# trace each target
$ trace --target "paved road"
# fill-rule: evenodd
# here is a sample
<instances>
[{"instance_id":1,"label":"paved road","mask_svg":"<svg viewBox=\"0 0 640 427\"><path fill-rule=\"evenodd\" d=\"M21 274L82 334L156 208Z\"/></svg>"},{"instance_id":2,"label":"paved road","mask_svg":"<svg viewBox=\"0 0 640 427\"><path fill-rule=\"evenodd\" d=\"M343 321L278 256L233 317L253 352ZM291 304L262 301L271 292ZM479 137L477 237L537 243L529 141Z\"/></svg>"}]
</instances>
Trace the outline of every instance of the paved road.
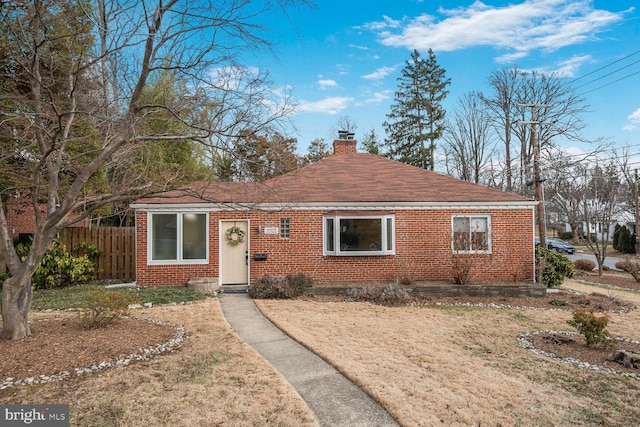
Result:
<instances>
[{"instance_id":1,"label":"paved road","mask_svg":"<svg viewBox=\"0 0 640 427\"><path fill-rule=\"evenodd\" d=\"M589 253L577 253L566 256L572 261L579 259L588 259L596 263L597 268L597 263L596 259L594 255ZM606 256L604 265L612 269L615 269L615 263L620 259L614 257Z\"/></svg>"}]
</instances>

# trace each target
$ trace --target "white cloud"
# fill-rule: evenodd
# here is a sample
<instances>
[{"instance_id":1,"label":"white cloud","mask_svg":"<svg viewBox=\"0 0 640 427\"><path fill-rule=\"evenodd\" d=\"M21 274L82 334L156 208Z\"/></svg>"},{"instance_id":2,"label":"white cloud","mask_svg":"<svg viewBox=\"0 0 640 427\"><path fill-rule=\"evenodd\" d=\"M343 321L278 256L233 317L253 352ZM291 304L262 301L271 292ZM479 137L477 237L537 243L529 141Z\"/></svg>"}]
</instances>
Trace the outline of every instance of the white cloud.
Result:
<instances>
[{"instance_id":1,"label":"white cloud","mask_svg":"<svg viewBox=\"0 0 640 427\"><path fill-rule=\"evenodd\" d=\"M640 124L640 108L636 110L627 117L629 121L629 124L625 125L622 130L630 131L635 130Z\"/></svg>"},{"instance_id":2,"label":"white cloud","mask_svg":"<svg viewBox=\"0 0 640 427\"><path fill-rule=\"evenodd\" d=\"M296 108L296 112L324 113L334 115L344 110L353 102L353 98L349 97L331 97L316 101L301 101Z\"/></svg>"},{"instance_id":3,"label":"white cloud","mask_svg":"<svg viewBox=\"0 0 640 427\"><path fill-rule=\"evenodd\" d=\"M363 75L362 78L369 80L380 80L382 79L391 73L395 70L395 67L383 67L379 68L375 71L369 74Z\"/></svg>"},{"instance_id":4,"label":"white cloud","mask_svg":"<svg viewBox=\"0 0 640 427\"><path fill-rule=\"evenodd\" d=\"M387 99L389 99L390 95L393 91L389 90L387 90L380 92L376 92L370 97L364 101L364 104L378 104Z\"/></svg>"},{"instance_id":5,"label":"white cloud","mask_svg":"<svg viewBox=\"0 0 640 427\"><path fill-rule=\"evenodd\" d=\"M361 27L359 26L353 27L357 29L364 28L374 31L379 31L384 30L388 28L399 28L401 25L401 21L392 19L388 16L384 15L383 17L383 21L380 21L368 23Z\"/></svg>"},{"instance_id":6,"label":"white cloud","mask_svg":"<svg viewBox=\"0 0 640 427\"><path fill-rule=\"evenodd\" d=\"M514 62L518 59L528 56L528 52L516 52L514 53L513 53L501 55L495 58L495 61L499 63L509 63Z\"/></svg>"},{"instance_id":7,"label":"white cloud","mask_svg":"<svg viewBox=\"0 0 640 427\"><path fill-rule=\"evenodd\" d=\"M349 48L350 47L361 50L369 50L369 47L352 44L349 44Z\"/></svg>"},{"instance_id":8,"label":"white cloud","mask_svg":"<svg viewBox=\"0 0 640 427\"><path fill-rule=\"evenodd\" d=\"M320 89L324 90L329 87L333 87L338 86L337 82L333 80L329 79L320 79L319 81L318 79L318 84L320 87Z\"/></svg>"},{"instance_id":9,"label":"white cloud","mask_svg":"<svg viewBox=\"0 0 640 427\"><path fill-rule=\"evenodd\" d=\"M567 60L560 63L558 68L554 71L561 76L566 77L576 77L581 66L585 63L591 61L592 57L589 55L583 55L579 56L575 56Z\"/></svg>"},{"instance_id":10,"label":"white cloud","mask_svg":"<svg viewBox=\"0 0 640 427\"><path fill-rule=\"evenodd\" d=\"M528 72L536 71L536 72L544 74L550 74L552 73L560 77L571 78L576 77L580 68L584 63L592 60L591 55L582 55L580 56L575 56L567 60L561 62L552 67L542 67L530 70L526 69L521 69L521 71Z\"/></svg>"},{"instance_id":11,"label":"white cloud","mask_svg":"<svg viewBox=\"0 0 640 427\"><path fill-rule=\"evenodd\" d=\"M504 62L526 56L530 51L538 49L553 51L565 46L573 45L595 38L596 33L606 30L608 26L624 19L625 11L617 13L594 8L592 0L526 0L520 3L501 7L489 6L478 0L467 8L440 9L439 13L445 16L440 20L435 16L425 14L400 23L385 17L385 22L365 26L369 29L378 32L382 43L389 46L423 50L430 48L437 52L452 51L479 46L491 46L499 49L514 51L499 56L497 60ZM399 23L394 28L388 22Z\"/></svg>"}]
</instances>

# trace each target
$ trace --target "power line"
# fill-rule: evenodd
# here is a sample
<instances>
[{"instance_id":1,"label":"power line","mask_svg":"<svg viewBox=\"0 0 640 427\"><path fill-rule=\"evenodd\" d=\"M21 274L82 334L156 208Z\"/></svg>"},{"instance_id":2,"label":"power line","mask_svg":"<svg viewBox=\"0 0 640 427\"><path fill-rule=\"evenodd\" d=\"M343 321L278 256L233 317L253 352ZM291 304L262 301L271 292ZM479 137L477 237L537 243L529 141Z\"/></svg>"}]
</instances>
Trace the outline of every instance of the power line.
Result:
<instances>
[{"instance_id":1,"label":"power line","mask_svg":"<svg viewBox=\"0 0 640 427\"><path fill-rule=\"evenodd\" d=\"M596 73L617 63L623 61L628 58L635 55L640 53L640 50L636 51L608 64L601 67L597 69L582 76L575 78L574 81L575 82L591 75Z\"/></svg>"},{"instance_id":2,"label":"power line","mask_svg":"<svg viewBox=\"0 0 640 427\"><path fill-rule=\"evenodd\" d=\"M580 96L585 95L608 86L626 79L635 75L640 74L640 70L625 76L613 81L600 86L588 91L581 94L582 95Z\"/></svg>"},{"instance_id":3,"label":"power line","mask_svg":"<svg viewBox=\"0 0 640 427\"><path fill-rule=\"evenodd\" d=\"M635 64L640 63L640 60L637 60L633 62L615 70L608 73L602 76L601 76L575 87L577 89L596 82L618 72L630 67Z\"/></svg>"},{"instance_id":4,"label":"power line","mask_svg":"<svg viewBox=\"0 0 640 427\"><path fill-rule=\"evenodd\" d=\"M573 82L577 82L587 77L595 74L612 66L628 59L640 53L640 49L633 52L584 75L574 79ZM625 65L605 74L595 78L585 83L578 85L575 89L590 85L606 78L616 73L626 69L640 62L640 59L629 64ZM583 96L608 86L629 78L638 74L640 74L640 70L629 74L612 81L604 84L580 94L579 96Z\"/></svg>"}]
</instances>

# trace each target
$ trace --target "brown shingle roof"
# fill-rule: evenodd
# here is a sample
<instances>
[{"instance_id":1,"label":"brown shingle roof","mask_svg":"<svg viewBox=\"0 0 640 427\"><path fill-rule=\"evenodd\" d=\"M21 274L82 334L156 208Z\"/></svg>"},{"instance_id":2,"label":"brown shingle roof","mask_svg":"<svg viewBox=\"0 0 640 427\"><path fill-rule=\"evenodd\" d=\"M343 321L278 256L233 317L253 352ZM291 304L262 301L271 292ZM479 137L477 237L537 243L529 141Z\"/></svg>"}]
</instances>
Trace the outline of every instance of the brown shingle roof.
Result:
<instances>
[{"instance_id":1,"label":"brown shingle roof","mask_svg":"<svg viewBox=\"0 0 640 427\"><path fill-rule=\"evenodd\" d=\"M378 156L366 153L347 153L332 156L288 174L264 182L267 187L281 188L282 201L297 202L482 202L527 201L524 197L474 184Z\"/></svg>"},{"instance_id":2,"label":"brown shingle roof","mask_svg":"<svg viewBox=\"0 0 640 427\"><path fill-rule=\"evenodd\" d=\"M324 203L347 203L370 202L390 203L397 202L470 202L475 203L524 202L532 200L521 196L485 187L367 153L344 153L331 156L320 161L284 175L259 183L221 183L197 184L192 187L192 196L138 200L142 203L184 203L209 201L221 203Z\"/></svg>"}]
</instances>

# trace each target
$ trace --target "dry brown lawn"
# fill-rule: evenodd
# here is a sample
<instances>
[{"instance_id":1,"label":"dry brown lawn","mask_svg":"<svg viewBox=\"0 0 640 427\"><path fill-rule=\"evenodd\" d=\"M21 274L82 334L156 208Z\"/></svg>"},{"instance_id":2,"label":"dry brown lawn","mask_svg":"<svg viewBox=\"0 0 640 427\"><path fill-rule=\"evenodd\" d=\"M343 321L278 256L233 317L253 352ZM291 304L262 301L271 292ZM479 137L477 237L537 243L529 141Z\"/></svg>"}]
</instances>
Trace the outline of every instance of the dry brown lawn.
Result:
<instances>
[{"instance_id":1,"label":"dry brown lawn","mask_svg":"<svg viewBox=\"0 0 640 427\"><path fill-rule=\"evenodd\" d=\"M378 400L405 426L624 426L637 425L640 419L640 380L577 368L520 348L516 339L519 333L541 330L574 330L566 323L571 317L570 311L438 307L384 307L364 303L260 300L256 304L270 319L292 336L322 356ZM640 340L640 313L636 310L625 314L612 314L608 329L614 335ZM619 290L609 291L568 280L564 287L589 292L597 291L628 300L640 307L640 294Z\"/></svg>"},{"instance_id":2,"label":"dry brown lawn","mask_svg":"<svg viewBox=\"0 0 640 427\"><path fill-rule=\"evenodd\" d=\"M0 391L0 404L70 404L71 426L115 426L138 427L173 426L270 426L274 425L301 426L316 424L306 404L280 374L246 344L241 341L224 320L217 300L211 299L194 304L159 307L136 311L136 315L183 325L190 334L178 351L126 366L85 375L59 382L29 387L22 386ZM57 316L61 314L33 313L31 320Z\"/></svg>"},{"instance_id":3,"label":"dry brown lawn","mask_svg":"<svg viewBox=\"0 0 640 427\"><path fill-rule=\"evenodd\" d=\"M380 402L405 426L637 426L640 419L640 380L577 368L520 348L516 339L519 333L543 330L573 330L565 322L571 318L571 311L497 309L478 307L384 307L364 303L262 300L256 302L262 311L289 334L325 358ZM134 315L184 325L189 335L178 351L142 362L49 384L0 390L0 403L50 403L69 404L73 426L288 426L316 425L306 405L279 373L239 339L224 320L217 300L210 299L196 304L168 306L136 311ZM640 340L640 310L612 315L608 330L614 335ZM563 287L590 293L596 291L609 297L627 300L640 307L640 293L620 289L609 290L568 280ZM64 316L65 312L31 314L33 322ZM54 353L44 348L30 359L52 359ZM0 350L0 369L4 362Z\"/></svg>"}]
</instances>

